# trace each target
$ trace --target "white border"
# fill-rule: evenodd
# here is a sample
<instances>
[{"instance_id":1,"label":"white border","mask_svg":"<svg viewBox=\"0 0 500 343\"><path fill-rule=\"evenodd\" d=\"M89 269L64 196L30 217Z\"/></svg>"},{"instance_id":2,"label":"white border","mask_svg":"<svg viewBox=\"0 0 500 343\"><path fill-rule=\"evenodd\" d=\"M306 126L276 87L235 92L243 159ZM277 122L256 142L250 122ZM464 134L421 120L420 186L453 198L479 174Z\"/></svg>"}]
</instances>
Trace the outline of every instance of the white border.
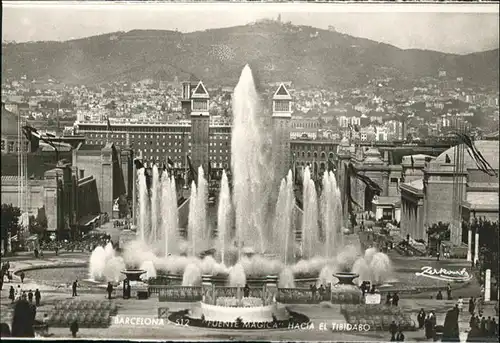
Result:
<instances>
[{"instance_id":1,"label":"white border","mask_svg":"<svg viewBox=\"0 0 500 343\"><path fill-rule=\"evenodd\" d=\"M113 8L117 10L133 10L137 7L157 9L161 6L177 11L198 11L217 10L244 11L249 8L261 7L263 11L270 11L275 10L291 12L302 12L306 9L308 13L317 13L332 12L343 13L352 12L361 13L386 12L409 13L499 13L499 3L487 2L465 3L461 2L435 3L395 2L391 3L383 2L341 2L325 3L303 2L278 3L256 2L247 3L235 2L189 2L177 3L125 1L121 2L77 1L3 1L3 6L8 7L26 8L45 7L65 7L69 6L90 8Z\"/></svg>"}]
</instances>

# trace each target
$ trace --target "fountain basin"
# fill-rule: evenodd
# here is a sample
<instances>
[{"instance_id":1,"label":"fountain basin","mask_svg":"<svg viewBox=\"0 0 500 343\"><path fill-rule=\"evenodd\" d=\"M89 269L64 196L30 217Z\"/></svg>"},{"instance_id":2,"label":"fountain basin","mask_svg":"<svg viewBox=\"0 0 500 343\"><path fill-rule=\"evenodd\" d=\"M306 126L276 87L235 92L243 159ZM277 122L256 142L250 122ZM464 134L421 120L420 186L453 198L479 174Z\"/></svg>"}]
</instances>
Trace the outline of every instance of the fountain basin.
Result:
<instances>
[{"instance_id":1,"label":"fountain basin","mask_svg":"<svg viewBox=\"0 0 500 343\"><path fill-rule=\"evenodd\" d=\"M140 279L141 275L146 273L146 270L138 269L128 269L126 270L122 270L121 273L124 274L129 281L141 281Z\"/></svg>"},{"instance_id":2,"label":"fountain basin","mask_svg":"<svg viewBox=\"0 0 500 343\"><path fill-rule=\"evenodd\" d=\"M232 307L212 305L201 302L201 312L206 321L229 322L234 322L237 318L241 318L245 322L273 322L273 314L277 320L285 320L289 319L289 314L285 307L279 307L277 303L265 306L243 307Z\"/></svg>"},{"instance_id":3,"label":"fountain basin","mask_svg":"<svg viewBox=\"0 0 500 343\"><path fill-rule=\"evenodd\" d=\"M354 284L353 280L358 277L359 277L359 274L348 272L339 272L334 274L333 275L333 276L339 279L339 284L348 285L354 285Z\"/></svg>"},{"instance_id":4,"label":"fountain basin","mask_svg":"<svg viewBox=\"0 0 500 343\"><path fill-rule=\"evenodd\" d=\"M342 272L333 274L333 276L339 279L339 283L332 286L331 291L331 302L335 304L358 304L362 302L363 298L361 290L352 282L356 278L360 276L356 273Z\"/></svg>"}]
</instances>

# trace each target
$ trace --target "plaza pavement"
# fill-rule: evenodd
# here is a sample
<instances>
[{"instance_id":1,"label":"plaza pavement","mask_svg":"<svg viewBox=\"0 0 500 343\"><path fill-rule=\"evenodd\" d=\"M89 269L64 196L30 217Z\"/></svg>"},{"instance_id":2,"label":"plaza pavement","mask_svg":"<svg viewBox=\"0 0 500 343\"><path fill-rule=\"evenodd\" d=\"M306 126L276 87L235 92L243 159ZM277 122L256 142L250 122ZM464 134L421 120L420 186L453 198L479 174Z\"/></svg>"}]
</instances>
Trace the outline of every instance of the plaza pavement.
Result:
<instances>
[{"instance_id":1,"label":"plaza pavement","mask_svg":"<svg viewBox=\"0 0 500 343\"><path fill-rule=\"evenodd\" d=\"M349 341L387 341L390 337L389 333L376 331L364 332L331 332L332 323L345 323L345 319L340 313L340 305L329 304L328 307L317 305L289 305L290 309L308 315L314 326L307 329L264 330L260 331L211 329L188 327L176 325L165 320L165 326L129 326L112 323L109 328L89 329L81 328L77 337L86 338L99 338L193 340L297 340L317 341L324 340ZM167 307L172 311L184 309L193 309L200 305L196 303L179 303L159 302L157 295L145 300L125 300L119 297L110 300L118 305L118 316L143 317L156 318L159 307ZM88 262L89 253L76 253L64 252L57 255L46 254L43 259L35 259L31 256L10 258L13 271L27 268L73 264L79 265ZM39 288L42 293L42 303L37 312L37 319L43 318L43 313L49 313L57 301L71 299L70 280L60 280L61 287L25 279L25 283L21 285L24 290ZM445 300L439 301L429 298L416 298L409 296L401 296L400 305L404 311L411 313L412 318L416 323L416 316L421 307L427 311L435 309L438 325L443 323L446 311L455 305L456 300ZM477 284L472 290L469 285L462 290L469 294L464 298L465 310L460 316L460 328L462 341L466 339L470 316L466 311L468 296L477 296ZM1 322L11 322L12 306L8 298L9 283L6 282L1 292ZM106 295L104 290L90 290L80 289L78 299L105 300ZM400 264L410 262L427 264L433 262L420 258L407 258L392 256L397 269ZM406 341L426 341L423 330L412 332L405 332ZM69 328L50 328L50 333L55 337L70 337ZM499 318L495 313L494 303L485 305L484 315ZM12 285L16 288L20 281L15 275ZM454 290L455 299L460 291ZM319 330L322 324L327 330Z\"/></svg>"}]
</instances>

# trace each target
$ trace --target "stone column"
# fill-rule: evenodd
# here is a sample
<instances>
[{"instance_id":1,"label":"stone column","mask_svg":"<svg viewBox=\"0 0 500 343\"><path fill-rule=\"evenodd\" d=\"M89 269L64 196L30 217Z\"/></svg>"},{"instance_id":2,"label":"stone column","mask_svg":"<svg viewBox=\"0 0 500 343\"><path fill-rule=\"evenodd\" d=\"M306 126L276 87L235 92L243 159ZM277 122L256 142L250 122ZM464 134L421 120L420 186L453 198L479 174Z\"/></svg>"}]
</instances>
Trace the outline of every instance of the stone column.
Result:
<instances>
[{"instance_id":1,"label":"stone column","mask_svg":"<svg viewBox=\"0 0 500 343\"><path fill-rule=\"evenodd\" d=\"M469 225L468 236L468 246L467 257L467 261L471 262L472 260L472 229Z\"/></svg>"},{"instance_id":2,"label":"stone column","mask_svg":"<svg viewBox=\"0 0 500 343\"><path fill-rule=\"evenodd\" d=\"M475 245L474 260L475 264L477 264L479 260L479 233L480 232L476 231L475 236Z\"/></svg>"},{"instance_id":3,"label":"stone column","mask_svg":"<svg viewBox=\"0 0 500 343\"><path fill-rule=\"evenodd\" d=\"M484 301L490 301L491 299L491 269L487 269L485 272L485 283L484 290L485 288L484 297Z\"/></svg>"},{"instance_id":4,"label":"stone column","mask_svg":"<svg viewBox=\"0 0 500 343\"><path fill-rule=\"evenodd\" d=\"M113 209L113 192L114 188L113 177L113 163L112 144L107 144L101 151L101 185L97 185L100 187L101 209L102 213L108 213L109 216L112 217Z\"/></svg>"},{"instance_id":5,"label":"stone column","mask_svg":"<svg viewBox=\"0 0 500 343\"><path fill-rule=\"evenodd\" d=\"M425 231L423 227L423 205L424 207L423 199L422 199L418 201L417 210L417 228L414 239L424 239L425 235Z\"/></svg>"},{"instance_id":6,"label":"stone column","mask_svg":"<svg viewBox=\"0 0 500 343\"><path fill-rule=\"evenodd\" d=\"M387 171L383 171L382 174L382 196L389 196L389 172Z\"/></svg>"}]
</instances>

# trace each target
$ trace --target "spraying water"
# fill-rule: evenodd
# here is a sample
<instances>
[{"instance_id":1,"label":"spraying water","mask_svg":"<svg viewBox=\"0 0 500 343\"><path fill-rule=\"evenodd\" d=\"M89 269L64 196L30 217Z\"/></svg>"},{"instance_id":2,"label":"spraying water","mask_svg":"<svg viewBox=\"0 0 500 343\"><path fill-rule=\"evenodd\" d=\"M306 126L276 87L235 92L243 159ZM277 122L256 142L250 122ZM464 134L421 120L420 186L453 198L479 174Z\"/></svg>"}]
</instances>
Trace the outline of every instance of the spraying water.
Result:
<instances>
[{"instance_id":1,"label":"spraying water","mask_svg":"<svg viewBox=\"0 0 500 343\"><path fill-rule=\"evenodd\" d=\"M138 177L139 209L138 224L139 232L139 236L142 241L146 241L146 231L148 227L148 222L149 214L147 213L148 191L146 181L145 168L138 169Z\"/></svg>"},{"instance_id":2,"label":"spraying water","mask_svg":"<svg viewBox=\"0 0 500 343\"><path fill-rule=\"evenodd\" d=\"M320 246L318 220L318 207L316 187L315 188L314 182L311 178L309 166L307 166L304 173L303 184L303 203L302 230L302 256L307 259L311 258L318 254L318 249Z\"/></svg>"},{"instance_id":3,"label":"spraying water","mask_svg":"<svg viewBox=\"0 0 500 343\"><path fill-rule=\"evenodd\" d=\"M189 210L188 219L188 242L190 242L191 255L195 255L198 247L197 245L198 241L196 234L198 230L199 223L197 221L197 188L194 180L191 185L190 196Z\"/></svg>"},{"instance_id":4,"label":"spraying water","mask_svg":"<svg viewBox=\"0 0 500 343\"><path fill-rule=\"evenodd\" d=\"M225 247L227 243L229 230L231 222L230 214L231 212L231 204L229 184L225 170L223 170L220 191L219 197L218 212L218 219L217 223L218 227L218 245L222 264L225 264Z\"/></svg>"},{"instance_id":5,"label":"spraying water","mask_svg":"<svg viewBox=\"0 0 500 343\"><path fill-rule=\"evenodd\" d=\"M149 240L151 242L155 242L159 239L158 234L159 209L159 198L158 194L160 190L159 185L159 172L158 167L155 163L152 168L152 176L151 199L151 228Z\"/></svg>"},{"instance_id":6,"label":"spraying water","mask_svg":"<svg viewBox=\"0 0 500 343\"><path fill-rule=\"evenodd\" d=\"M291 171L290 171L285 179L282 180L278 197L276 208L276 213L272 236L275 243L276 250L275 251L282 259L285 265L293 259L294 251L294 232L292 222L293 211L295 204L295 199L293 191L293 177Z\"/></svg>"},{"instance_id":7,"label":"spraying water","mask_svg":"<svg viewBox=\"0 0 500 343\"><path fill-rule=\"evenodd\" d=\"M177 246L178 246L177 238L178 222L178 213L176 193L176 185L173 176L169 178L168 173L163 172L161 182L161 204L162 212L161 221L165 252L165 256L178 252Z\"/></svg>"},{"instance_id":8,"label":"spraying water","mask_svg":"<svg viewBox=\"0 0 500 343\"><path fill-rule=\"evenodd\" d=\"M244 287L246 283L246 275L245 270L242 264L240 263L237 264L230 268L229 272L228 279L229 286L234 287Z\"/></svg>"},{"instance_id":9,"label":"spraying water","mask_svg":"<svg viewBox=\"0 0 500 343\"><path fill-rule=\"evenodd\" d=\"M255 88L253 76L248 64L243 70L233 96L233 121L231 151L231 158L233 174L233 201L235 208L236 236L237 244L240 250L242 245L249 246L254 245L255 250L262 253L266 250L266 222L270 217L270 210L266 200L272 191L273 175L269 175L268 169L270 164L265 160L266 146L266 141L263 131L258 109L259 98Z\"/></svg>"}]
</instances>

